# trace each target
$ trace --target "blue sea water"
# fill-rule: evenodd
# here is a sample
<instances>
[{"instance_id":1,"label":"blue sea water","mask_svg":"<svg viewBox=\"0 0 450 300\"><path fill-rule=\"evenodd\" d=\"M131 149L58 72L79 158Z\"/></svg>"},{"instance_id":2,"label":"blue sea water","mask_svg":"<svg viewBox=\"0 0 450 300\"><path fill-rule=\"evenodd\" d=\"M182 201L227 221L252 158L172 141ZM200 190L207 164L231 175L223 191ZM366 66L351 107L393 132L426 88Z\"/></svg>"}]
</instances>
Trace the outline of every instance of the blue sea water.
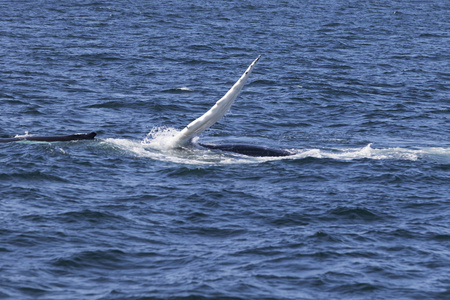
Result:
<instances>
[{"instance_id":1,"label":"blue sea water","mask_svg":"<svg viewBox=\"0 0 450 300\"><path fill-rule=\"evenodd\" d=\"M53 135L97 131L97 141L60 142L21 142L0 144L0 298L25 299L450 299L450 62L450 6L448 1L319 0L291 1L151 1L0 1L0 138L26 134ZM297 154L283 158L258 158L202 149L170 150L163 147L172 134L208 110L233 84L260 53L262 57L230 112L198 140L213 143L248 143L287 149Z\"/></svg>"}]
</instances>

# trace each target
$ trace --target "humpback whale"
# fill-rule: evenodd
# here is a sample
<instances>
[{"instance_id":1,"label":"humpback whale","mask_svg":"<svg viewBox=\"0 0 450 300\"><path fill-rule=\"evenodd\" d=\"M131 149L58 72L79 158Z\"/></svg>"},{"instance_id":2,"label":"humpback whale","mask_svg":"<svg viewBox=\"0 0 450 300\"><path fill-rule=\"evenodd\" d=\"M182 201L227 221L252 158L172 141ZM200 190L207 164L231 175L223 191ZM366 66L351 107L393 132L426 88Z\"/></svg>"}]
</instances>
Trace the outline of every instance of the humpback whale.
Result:
<instances>
[{"instance_id":1,"label":"humpback whale","mask_svg":"<svg viewBox=\"0 0 450 300\"><path fill-rule=\"evenodd\" d=\"M5 143L19 141L41 141L46 142L65 141L88 140L94 139L96 135L95 131L90 133L79 133L70 135L58 136L41 136L27 135L18 137L10 138L0 138L0 143Z\"/></svg>"},{"instance_id":2,"label":"humpback whale","mask_svg":"<svg viewBox=\"0 0 450 300\"><path fill-rule=\"evenodd\" d=\"M192 140L220 120L228 111L236 99L250 75L255 65L262 55L259 55L250 65L239 79L224 96L220 99L204 114L190 123L181 131L174 135L169 143L169 148L180 148L187 147L193 144ZM223 151L258 157L269 156L276 157L294 155L291 151L280 149L274 149L263 146L240 144L220 144L198 143L197 145L203 148ZM95 131L90 133L80 133L71 135L59 136L37 136L29 135L11 138L0 138L0 143L20 141L43 141L47 142L85 140L94 139L96 135Z\"/></svg>"},{"instance_id":3,"label":"humpback whale","mask_svg":"<svg viewBox=\"0 0 450 300\"><path fill-rule=\"evenodd\" d=\"M259 55L250 65L244 73L225 95L214 104L208 111L185 127L182 131L175 135L172 141L172 147L175 148L184 147L192 143L192 139L200 134L221 119L228 111L236 99L250 75L255 65L262 55ZM294 154L286 150L273 149L266 147L253 145L233 144L217 145L198 143L199 146L209 149L216 149L251 156L288 156Z\"/></svg>"},{"instance_id":4,"label":"humpback whale","mask_svg":"<svg viewBox=\"0 0 450 300\"><path fill-rule=\"evenodd\" d=\"M228 152L232 152L249 156L260 157L276 157L289 156L294 154L289 151L281 149L275 149L263 146L250 145L246 144L218 144L220 145L199 143L199 145L205 148L211 149L215 149Z\"/></svg>"}]
</instances>

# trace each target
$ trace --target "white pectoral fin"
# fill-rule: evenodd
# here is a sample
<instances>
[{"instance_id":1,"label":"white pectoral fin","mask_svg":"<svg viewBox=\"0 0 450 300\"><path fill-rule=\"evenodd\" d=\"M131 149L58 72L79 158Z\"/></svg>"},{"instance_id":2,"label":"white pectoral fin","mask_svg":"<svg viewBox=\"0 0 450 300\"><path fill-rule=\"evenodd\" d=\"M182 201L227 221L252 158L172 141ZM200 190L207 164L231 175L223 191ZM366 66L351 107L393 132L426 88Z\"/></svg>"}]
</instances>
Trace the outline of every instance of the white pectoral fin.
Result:
<instances>
[{"instance_id":1,"label":"white pectoral fin","mask_svg":"<svg viewBox=\"0 0 450 300\"><path fill-rule=\"evenodd\" d=\"M251 73L257 61L261 58L260 54L251 64L237 82L232 87L221 99L217 101L213 107L200 117L193 121L173 138L173 147L180 147L190 142L194 138L213 125L225 115L232 105L242 89Z\"/></svg>"}]
</instances>

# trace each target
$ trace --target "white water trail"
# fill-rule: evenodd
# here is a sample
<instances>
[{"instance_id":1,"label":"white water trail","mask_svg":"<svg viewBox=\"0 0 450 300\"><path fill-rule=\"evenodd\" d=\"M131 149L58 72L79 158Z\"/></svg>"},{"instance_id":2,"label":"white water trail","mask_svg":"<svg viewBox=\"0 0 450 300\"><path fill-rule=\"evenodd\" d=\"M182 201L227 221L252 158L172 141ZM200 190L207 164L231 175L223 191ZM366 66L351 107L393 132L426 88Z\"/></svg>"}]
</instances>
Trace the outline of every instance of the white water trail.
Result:
<instances>
[{"instance_id":1,"label":"white water trail","mask_svg":"<svg viewBox=\"0 0 450 300\"><path fill-rule=\"evenodd\" d=\"M136 141L124 139L108 139L101 141L111 147L124 153L124 155L128 155L140 158L147 158L156 160L189 165L209 165L252 164L262 163L271 161L294 160L300 160L309 158L326 159L330 159L340 161L355 161L364 159L377 160L390 160L417 161L423 159L430 160L437 163L450 164L450 148L438 147L419 148L415 149L397 147L387 148L374 148L371 143L363 147L349 148L334 148L320 149L316 148L308 149L286 149L296 154L283 157L252 157L234 153L200 148L195 146L195 140L192 147L175 149L170 147L172 139L179 131L173 128L163 127L154 127L142 141Z\"/></svg>"}]
</instances>

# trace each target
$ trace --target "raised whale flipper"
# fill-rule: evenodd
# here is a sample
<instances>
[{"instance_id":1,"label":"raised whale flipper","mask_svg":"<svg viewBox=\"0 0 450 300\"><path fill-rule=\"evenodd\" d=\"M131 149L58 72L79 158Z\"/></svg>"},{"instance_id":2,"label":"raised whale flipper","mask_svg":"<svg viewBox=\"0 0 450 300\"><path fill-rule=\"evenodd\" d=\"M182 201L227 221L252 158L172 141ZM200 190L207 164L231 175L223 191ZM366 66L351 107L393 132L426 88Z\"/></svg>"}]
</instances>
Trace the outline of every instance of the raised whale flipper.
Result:
<instances>
[{"instance_id":1,"label":"raised whale flipper","mask_svg":"<svg viewBox=\"0 0 450 300\"><path fill-rule=\"evenodd\" d=\"M29 135L19 137L9 138L0 138L0 143L4 143L18 141L24 141L22 140L31 141L42 141L47 142L64 141L85 140L94 139L96 135L95 131L90 133L79 133L70 135L60 136L32 136L34 135L27 136Z\"/></svg>"},{"instance_id":2,"label":"raised whale flipper","mask_svg":"<svg viewBox=\"0 0 450 300\"><path fill-rule=\"evenodd\" d=\"M181 147L191 142L192 139L197 136L210 127L223 117L230 108L239 94L251 73L257 61L261 58L260 54L251 64L237 82L232 87L221 99L217 101L213 107L200 117L193 121L180 132L173 137L172 144L172 148Z\"/></svg>"}]
</instances>

